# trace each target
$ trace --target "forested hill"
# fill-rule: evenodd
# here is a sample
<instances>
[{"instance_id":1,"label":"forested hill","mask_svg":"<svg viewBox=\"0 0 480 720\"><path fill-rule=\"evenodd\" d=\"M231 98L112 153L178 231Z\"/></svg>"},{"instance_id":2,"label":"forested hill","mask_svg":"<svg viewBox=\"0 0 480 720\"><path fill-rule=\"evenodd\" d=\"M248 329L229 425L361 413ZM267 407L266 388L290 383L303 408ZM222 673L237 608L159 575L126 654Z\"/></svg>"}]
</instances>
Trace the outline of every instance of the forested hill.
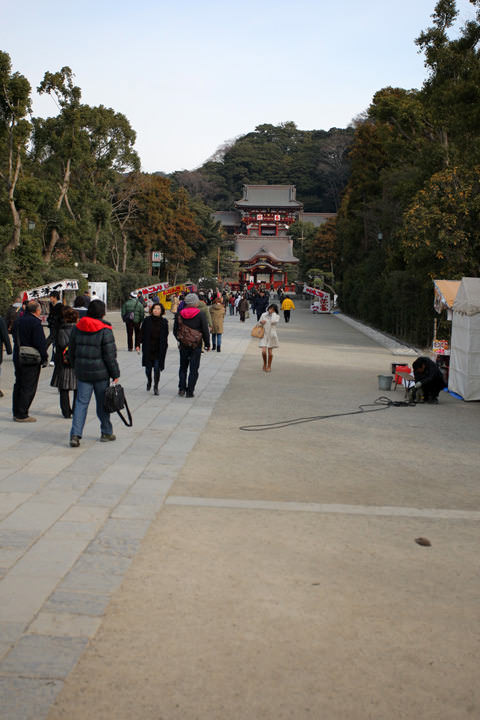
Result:
<instances>
[{"instance_id":1,"label":"forested hill","mask_svg":"<svg viewBox=\"0 0 480 720\"><path fill-rule=\"evenodd\" d=\"M286 122L277 126L266 124L257 126L255 130L224 145L206 162L198 169L191 171L176 171L169 177L214 209L230 209L235 201L241 197L243 184L295 184L297 189L297 198L304 203L305 211L336 212L340 205L341 197L349 176L348 151L353 139L354 128L322 130L301 130L292 122Z\"/></svg>"}]
</instances>

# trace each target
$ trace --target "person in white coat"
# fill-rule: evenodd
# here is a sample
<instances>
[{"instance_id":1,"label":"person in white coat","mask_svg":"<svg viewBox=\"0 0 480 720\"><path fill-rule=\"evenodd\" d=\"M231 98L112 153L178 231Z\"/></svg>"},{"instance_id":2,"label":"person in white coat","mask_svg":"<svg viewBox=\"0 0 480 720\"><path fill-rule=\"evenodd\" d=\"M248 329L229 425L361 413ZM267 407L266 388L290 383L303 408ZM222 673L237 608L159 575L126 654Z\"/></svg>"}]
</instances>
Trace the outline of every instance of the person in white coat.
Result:
<instances>
[{"instance_id":1,"label":"person in white coat","mask_svg":"<svg viewBox=\"0 0 480 720\"><path fill-rule=\"evenodd\" d=\"M260 317L259 322L264 328L264 335L259 342L259 348L261 348L263 361L263 371L267 372L271 372L271 368L273 357L273 348L277 348L279 345L276 327L280 319L278 307L276 304L270 304L267 309Z\"/></svg>"}]
</instances>

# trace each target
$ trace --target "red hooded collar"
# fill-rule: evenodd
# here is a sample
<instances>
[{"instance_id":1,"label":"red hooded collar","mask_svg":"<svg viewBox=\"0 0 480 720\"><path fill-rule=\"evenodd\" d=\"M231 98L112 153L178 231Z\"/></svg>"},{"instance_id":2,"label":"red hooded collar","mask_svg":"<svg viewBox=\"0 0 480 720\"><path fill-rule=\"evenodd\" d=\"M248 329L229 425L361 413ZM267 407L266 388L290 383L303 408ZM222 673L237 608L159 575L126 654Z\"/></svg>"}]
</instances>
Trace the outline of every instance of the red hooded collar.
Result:
<instances>
[{"instance_id":1,"label":"red hooded collar","mask_svg":"<svg viewBox=\"0 0 480 720\"><path fill-rule=\"evenodd\" d=\"M111 328L111 326L102 320L97 319L85 316L77 322L76 327L80 330L84 332L97 332L104 328Z\"/></svg>"},{"instance_id":2,"label":"red hooded collar","mask_svg":"<svg viewBox=\"0 0 480 720\"><path fill-rule=\"evenodd\" d=\"M187 306L180 311L180 315L185 319L190 319L194 317L199 314L200 310L196 307L189 307Z\"/></svg>"}]
</instances>

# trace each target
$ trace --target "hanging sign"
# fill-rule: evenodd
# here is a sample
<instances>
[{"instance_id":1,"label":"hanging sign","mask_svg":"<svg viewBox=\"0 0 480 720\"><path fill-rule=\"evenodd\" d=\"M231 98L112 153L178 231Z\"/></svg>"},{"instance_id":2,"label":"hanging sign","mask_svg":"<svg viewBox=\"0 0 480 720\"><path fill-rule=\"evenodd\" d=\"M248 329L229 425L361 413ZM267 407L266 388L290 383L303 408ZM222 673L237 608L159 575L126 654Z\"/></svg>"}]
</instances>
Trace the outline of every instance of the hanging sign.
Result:
<instances>
[{"instance_id":1,"label":"hanging sign","mask_svg":"<svg viewBox=\"0 0 480 720\"><path fill-rule=\"evenodd\" d=\"M69 290L78 290L78 280L74 279L67 279L56 282L53 282L42 286L25 291L23 295L23 300L32 300L44 297L48 297L52 291L56 291L63 292Z\"/></svg>"},{"instance_id":2,"label":"hanging sign","mask_svg":"<svg viewBox=\"0 0 480 720\"><path fill-rule=\"evenodd\" d=\"M141 292L143 296L147 296L151 294L156 293L162 292L168 288L169 284L168 282L161 282L163 283L158 283L147 286L142 288L138 288L130 293L133 295L138 295L139 292Z\"/></svg>"}]
</instances>

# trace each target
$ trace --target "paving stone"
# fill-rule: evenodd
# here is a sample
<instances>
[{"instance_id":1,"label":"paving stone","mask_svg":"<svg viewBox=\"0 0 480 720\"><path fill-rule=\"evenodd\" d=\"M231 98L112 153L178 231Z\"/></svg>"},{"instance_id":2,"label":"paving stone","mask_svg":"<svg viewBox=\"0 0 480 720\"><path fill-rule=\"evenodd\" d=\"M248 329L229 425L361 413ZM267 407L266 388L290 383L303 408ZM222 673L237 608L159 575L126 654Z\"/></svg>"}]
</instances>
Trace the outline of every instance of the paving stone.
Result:
<instances>
[{"instance_id":1,"label":"paving stone","mask_svg":"<svg viewBox=\"0 0 480 720\"><path fill-rule=\"evenodd\" d=\"M32 578L43 577L50 577L60 579L69 571L88 544L88 539L75 539L71 538L66 542L60 542L54 539L49 539L44 536L35 543L16 564L9 574L9 578L24 576L28 576Z\"/></svg>"},{"instance_id":2,"label":"paving stone","mask_svg":"<svg viewBox=\"0 0 480 720\"><path fill-rule=\"evenodd\" d=\"M99 616L103 615L110 600L110 596L105 594L96 594L81 592L66 591L56 590L50 597L43 607L44 611L52 612L57 614L61 613L78 614L92 616Z\"/></svg>"},{"instance_id":3,"label":"paving stone","mask_svg":"<svg viewBox=\"0 0 480 720\"><path fill-rule=\"evenodd\" d=\"M101 618L98 618L82 615L66 613L53 613L42 611L28 628L29 634L37 634L58 637L93 637L101 624Z\"/></svg>"},{"instance_id":4,"label":"paving stone","mask_svg":"<svg viewBox=\"0 0 480 720\"><path fill-rule=\"evenodd\" d=\"M50 707L63 686L63 682L59 680L25 678L21 677L0 677L0 704L2 720L46 720Z\"/></svg>"},{"instance_id":5,"label":"paving stone","mask_svg":"<svg viewBox=\"0 0 480 720\"><path fill-rule=\"evenodd\" d=\"M123 576L131 561L129 557L104 553L94 553L90 552L82 555L75 566L60 584L57 590L66 591L82 591L97 594L112 593L120 586Z\"/></svg>"},{"instance_id":6,"label":"paving stone","mask_svg":"<svg viewBox=\"0 0 480 720\"><path fill-rule=\"evenodd\" d=\"M20 505L31 497L31 494L15 492L0 492L0 519L2 519L12 512Z\"/></svg>"},{"instance_id":7,"label":"paving stone","mask_svg":"<svg viewBox=\"0 0 480 720\"><path fill-rule=\"evenodd\" d=\"M17 548L16 549L10 548L0 548L0 567L7 569L14 565L14 564L23 554L26 550Z\"/></svg>"},{"instance_id":8,"label":"paving stone","mask_svg":"<svg viewBox=\"0 0 480 720\"><path fill-rule=\"evenodd\" d=\"M160 496L157 501L153 501L149 504L143 504L139 503L135 504L122 503L115 509L111 512L111 517L115 519L146 519L153 520L162 504L165 496Z\"/></svg>"},{"instance_id":9,"label":"paving stone","mask_svg":"<svg viewBox=\"0 0 480 720\"><path fill-rule=\"evenodd\" d=\"M58 580L50 577L36 577L34 582L30 576L22 576L12 577L10 572L2 580L0 584L0 621L10 622L27 623L31 621L33 617L40 609L47 598L51 594Z\"/></svg>"},{"instance_id":10,"label":"paving stone","mask_svg":"<svg viewBox=\"0 0 480 720\"><path fill-rule=\"evenodd\" d=\"M25 528L33 528L43 532L55 522L65 511L71 504L69 496L63 503L53 504L36 502L32 499L26 502L9 515L7 518L0 523L0 532L10 529L15 530L22 530Z\"/></svg>"},{"instance_id":11,"label":"paving stone","mask_svg":"<svg viewBox=\"0 0 480 720\"><path fill-rule=\"evenodd\" d=\"M69 522L78 522L82 523L87 522L103 522L108 515L108 510L103 507L80 505L75 505L69 509L62 518L62 521Z\"/></svg>"},{"instance_id":12,"label":"paving stone","mask_svg":"<svg viewBox=\"0 0 480 720\"><path fill-rule=\"evenodd\" d=\"M136 539L132 539L117 537L104 537L100 539L96 539L89 544L86 553L105 553L126 558L133 558L138 551L142 540Z\"/></svg>"},{"instance_id":13,"label":"paving stone","mask_svg":"<svg viewBox=\"0 0 480 720\"><path fill-rule=\"evenodd\" d=\"M26 626L25 623L6 622L0 621L0 642L8 643L12 643L16 642L23 632Z\"/></svg>"},{"instance_id":14,"label":"paving stone","mask_svg":"<svg viewBox=\"0 0 480 720\"><path fill-rule=\"evenodd\" d=\"M86 540L91 540L97 533L103 522L68 522L61 520L56 523L45 533L43 537L50 540L60 540L69 541L70 539L77 540L85 539Z\"/></svg>"},{"instance_id":15,"label":"paving stone","mask_svg":"<svg viewBox=\"0 0 480 720\"><path fill-rule=\"evenodd\" d=\"M25 549L38 537L40 530L25 530L3 529L0 523L0 548L20 548Z\"/></svg>"},{"instance_id":16,"label":"paving stone","mask_svg":"<svg viewBox=\"0 0 480 720\"><path fill-rule=\"evenodd\" d=\"M30 473L16 472L0 480L0 492L7 492L34 493L48 483L48 478L41 477Z\"/></svg>"},{"instance_id":17,"label":"paving stone","mask_svg":"<svg viewBox=\"0 0 480 720\"><path fill-rule=\"evenodd\" d=\"M88 642L88 638L69 637L52 637L37 635L24 635L2 661L0 665L0 673L7 674L17 673L24 675L56 679L62 679L66 677L76 664Z\"/></svg>"},{"instance_id":18,"label":"paving stone","mask_svg":"<svg viewBox=\"0 0 480 720\"><path fill-rule=\"evenodd\" d=\"M77 505L93 505L107 507L113 507L117 504L124 494L126 490L125 486L121 484L106 483L108 484L97 484L88 489L82 497L78 501Z\"/></svg>"}]
</instances>

